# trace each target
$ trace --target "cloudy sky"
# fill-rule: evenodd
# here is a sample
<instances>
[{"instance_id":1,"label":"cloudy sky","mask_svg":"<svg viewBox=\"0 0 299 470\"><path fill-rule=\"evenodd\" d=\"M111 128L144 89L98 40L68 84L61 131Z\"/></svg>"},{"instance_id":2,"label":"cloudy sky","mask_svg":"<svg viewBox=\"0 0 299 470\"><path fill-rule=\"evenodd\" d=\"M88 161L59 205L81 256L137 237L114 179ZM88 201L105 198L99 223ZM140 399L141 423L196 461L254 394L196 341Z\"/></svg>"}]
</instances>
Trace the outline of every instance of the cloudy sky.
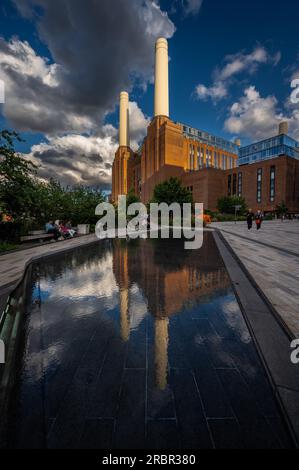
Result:
<instances>
[{"instance_id":1,"label":"cloudy sky","mask_svg":"<svg viewBox=\"0 0 299 470\"><path fill-rule=\"evenodd\" d=\"M153 82L154 44L157 37L162 36L169 38L170 64L170 111L172 119L232 139L239 136L244 143L273 135L280 119L289 119L291 136L299 138L299 106L290 104L291 80L299 76L299 37L296 33L299 22L299 3L292 0L278 1L259 0L154 0L0 0L0 79L5 82L6 102L0 106L0 127L18 130L26 141L18 149L39 164L39 176L59 178L64 184L100 185L104 190L111 187L111 166L117 146L118 98L120 90L130 91L130 116L132 146L136 148L140 144L153 111Z\"/></svg>"}]
</instances>

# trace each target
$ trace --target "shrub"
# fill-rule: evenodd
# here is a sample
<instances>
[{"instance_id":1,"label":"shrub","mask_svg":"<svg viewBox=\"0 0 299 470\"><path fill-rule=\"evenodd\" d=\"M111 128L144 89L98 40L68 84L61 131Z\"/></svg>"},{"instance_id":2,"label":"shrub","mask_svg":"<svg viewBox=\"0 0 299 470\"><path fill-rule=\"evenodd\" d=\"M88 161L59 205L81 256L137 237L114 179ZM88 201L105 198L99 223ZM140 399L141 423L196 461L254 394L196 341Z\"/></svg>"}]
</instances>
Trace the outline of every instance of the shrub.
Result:
<instances>
[{"instance_id":1,"label":"shrub","mask_svg":"<svg viewBox=\"0 0 299 470\"><path fill-rule=\"evenodd\" d=\"M238 212L239 215L243 215L246 212L247 208L246 202L244 198L237 196L225 196L218 199L217 208L218 209L220 213L227 214L235 214L235 207L233 206L241 206L240 210Z\"/></svg>"},{"instance_id":2,"label":"shrub","mask_svg":"<svg viewBox=\"0 0 299 470\"><path fill-rule=\"evenodd\" d=\"M19 246L11 243L5 242L0 241L0 253L16 249Z\"/></svg>"}]
</instances>

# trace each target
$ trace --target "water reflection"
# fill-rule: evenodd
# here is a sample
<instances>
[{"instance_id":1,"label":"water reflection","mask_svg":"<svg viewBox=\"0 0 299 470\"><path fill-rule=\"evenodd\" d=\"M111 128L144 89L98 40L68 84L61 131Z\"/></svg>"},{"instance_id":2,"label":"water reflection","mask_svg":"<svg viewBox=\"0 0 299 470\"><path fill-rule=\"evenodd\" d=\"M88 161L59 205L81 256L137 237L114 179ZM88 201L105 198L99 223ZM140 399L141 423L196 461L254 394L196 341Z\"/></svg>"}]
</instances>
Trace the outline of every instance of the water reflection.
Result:
<instances>
[{"instance_id":1,"label":"water reflection","mask_svg":"<svg viewBox=\"0 0 299 470\"><path fill-rule=\"evenodd\" d=\"M64 448L86 446L93 440L95 448L166 448L178 448L178 441L186 448L205 448L213 445L207 423L212 418L216 440L220 425L227 418L238 436L239 424L236 415L240 410L241 422L245 415L244 433L247 428L247 409L250 409L249 418L260 419L260 408L264 416L272 416L276 409L269 386L232 290L229 279L211 233L205 233L203 249L193 251L185 250L182 240L112 240L105 240L92 246L47 259L32 266L28 273L28 280L10 300L12 319L17 311L23 322L23 341L20 347L18 392L10 422L12 446ZM243 409L233 410L235 403ZM160 436L167 440L160 443ZM259 402L259 410L253 402Z\"/></svg>"},{"instance_id":2,"label":"water reflection","mask_svg":"<svg viewBox=\"0 0 299 470\"><path fill-rule=\"evenodd\" d=\"M154 241L128 241L116 240L113 246L113 270L119 290L120 320L120 333L123 340L128 342L130 333L131 311L130 307L133 303L130 294L130 286L135 283L141 289L149 312L154 318L154 348L156 372L156 386L163 391L167 385L168 352L169 334L169 317L191 308L202 302L208 302L211 296L223 295L230 286L229 278L216 249L212 238L205 234L204 239L205 250L200 250L196 252L185 250L180 240L171 242L171 254L166 249L166 244Z\"/></svg>"}]
</instances>

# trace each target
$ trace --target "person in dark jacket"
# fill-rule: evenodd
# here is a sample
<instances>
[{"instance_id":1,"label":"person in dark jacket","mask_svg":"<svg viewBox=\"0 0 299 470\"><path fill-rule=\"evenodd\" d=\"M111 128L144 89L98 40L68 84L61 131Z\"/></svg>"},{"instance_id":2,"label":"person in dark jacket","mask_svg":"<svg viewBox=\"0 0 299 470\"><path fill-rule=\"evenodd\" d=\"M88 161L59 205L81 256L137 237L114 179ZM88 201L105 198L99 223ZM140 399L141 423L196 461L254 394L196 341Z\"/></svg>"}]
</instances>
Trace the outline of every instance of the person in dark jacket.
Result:
<instances>
[{"instance_id":1,"label":"person in dark jacket","mask_svg":"<svg viewBox=\"0 0 299 470\"><path fill-rule=\"evenodd\" d=\"M257 230L260 230L261 228L262 223L263 219L263 216L261 211L259 209L255 216L255 219Z\"/></svg>"},{"instance_id":2,"label":"person in dark jacket","mask_svg":"<svg viewBox=\"0 0 299 470\"><path fill-rule=\"evenodd\" d=\"M247 214L247 220L248 230L251 230L252 228L254 218L254 214L250 208Z\"/></svg>"}]
</instances>

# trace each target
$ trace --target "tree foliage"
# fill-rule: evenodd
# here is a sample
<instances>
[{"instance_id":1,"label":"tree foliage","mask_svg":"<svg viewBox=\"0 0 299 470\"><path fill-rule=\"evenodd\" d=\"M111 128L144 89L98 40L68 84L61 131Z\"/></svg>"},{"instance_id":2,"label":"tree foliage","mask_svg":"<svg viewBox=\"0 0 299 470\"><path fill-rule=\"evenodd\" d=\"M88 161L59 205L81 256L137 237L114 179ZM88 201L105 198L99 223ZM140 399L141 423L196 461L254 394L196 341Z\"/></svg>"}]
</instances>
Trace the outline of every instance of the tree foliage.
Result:
<instances>
[{"instance_id":1,"label":"tree foliage","mask_svg":"<svg viewBox=\"0 0 299 470\"><path fill-rule=\"evenodd\" d=\"M217 208L221 214L235 214L235 206L240 206L242 207L238 210L238 214L242 215L246 212L247 208L246 202L244 198L237 196L225 196L218 199Z\"/></svg>"},{"instance_id":2,"label":"tree foliage","mask_svg":"<svg viewBox=\"0 0 299 470\"><path fill-rule=\"evenodd\" d=\"M280 216L285 215L288 213L288 209L284 201L281 202L281 203L276 206L276 210L278 215Z\"/></svg>"},{"instance_id":3,"label":"tree foliage","mask_svg":"<svg viewBox=\"0 0 299 470\"><path fill-rule=\"evenodd\" d=\"M193 203L193 199L192 194L187 188L183 187L181 181L177 178L171 177L170 179L164 182L160 183L155 186L154 191L153 198L151 202L157 203L159 204L164 202L170 205L175 202L180 204L187 203Z\"/></svg>"},{"instance_id":4,"label":"tree foliage","mask_svg":"<svg viewBox=\"0 0 299 470\"><path fill-rule=\"evenodd\" d=\"M67 187L63 187L58 181L50 180L49 182L41 181L36 174L37 168L31 161L24 158L16 153L14 147L16 141L21 141L20 137L16 133L7 131L0 131L0 208L1 212L12 217L15 222L20 222L29 227L42 227L46 221L52 219L67 220L71 220L73 224L84 223L95 224L97 220L95 213L95 207L105 199L100 188L90 188L81 186Z\"/></svg>"}]
</instances>

